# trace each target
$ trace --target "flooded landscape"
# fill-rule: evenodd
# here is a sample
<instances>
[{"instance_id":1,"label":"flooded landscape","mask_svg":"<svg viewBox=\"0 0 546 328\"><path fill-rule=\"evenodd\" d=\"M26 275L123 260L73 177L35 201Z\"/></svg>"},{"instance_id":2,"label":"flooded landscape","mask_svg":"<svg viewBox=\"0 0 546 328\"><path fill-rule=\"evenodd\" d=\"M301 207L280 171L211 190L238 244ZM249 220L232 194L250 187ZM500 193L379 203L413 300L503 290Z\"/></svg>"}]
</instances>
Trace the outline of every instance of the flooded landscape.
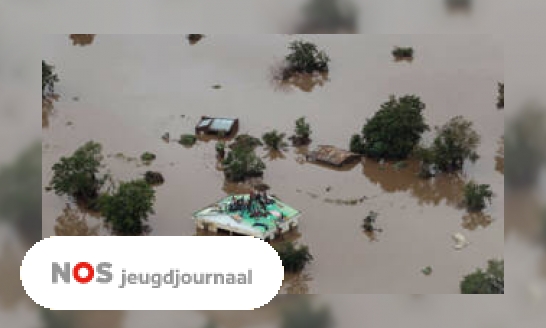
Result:
<instances>
[{"instance_id":1,"label":"flooded landscape","mask_svg":"<svg viewBox=\"0 0 546 328\"><path fill-rule=\"evenodd\" d=\"M88 35L78 37L51 34L42 39L42 58L54 66L59 79L55 87L56 99L42 105L42 230L43 237L57 235L111 235L100 214L81 210L67 198L46 190L52 178L52 165L90 140L102 144L103 173L109 173L115 182L142 178L148 170L160 172L166 181L156 187L155 213L149 217L150 235L212 235L196 229L193 213L231 194L248 191L244 184L226 182L214 149L218 138L199 138L191 148L178 143L179 136L193 133L202 116L239 118L238 133L261 137L263 133L273 130L292 135L297 118L304 117L313 129L309 146L289 147L278 152L259 147L256 151L266 166L262 181L271 187L269 192L302 212L298 228L282 238L308 246L314 259L302 272L286 276L282 293L337 294L380 293L429 294L459 293L459 284L463 276L486 264L489 259L502 259L504 248L504 111L497 107L497 83L504 80L504 58L502 41L483 35L436 36L430 35L379 36L322 35L208 35L191 45L185 35ZM306 161L307 152L322 144L348 149L350 140L392 95L399 97L412 94L419 96L426 106L423 112L426 122L432 129L424 134L424 144L432 140L435 126L440 126L459 114L472 123L481 140L477 152L481 157L474 163L466 162L462 173L440 174L431 179L419 178L419 161L409 158L404 164L363 158L338 168ZM295 76L279 82L278 68L287 53L287 45L294 40L312 41L331 58L328 73ZM494 197L483 213L470 213L461 205L465 183L473 179L491 186ZM412 61L394 61L391 52L395 46L410 46L416 51ZM371 211L377 213L377 232L370 234L362 230L362 221ZM454 248L453 234L462 234L468 241L468 246L460 250ZM144 152L155 153L156 159L147 164L140 159ZM432 267L432 274L424 275L422 269Z\"/></svg>"}]
</instances>

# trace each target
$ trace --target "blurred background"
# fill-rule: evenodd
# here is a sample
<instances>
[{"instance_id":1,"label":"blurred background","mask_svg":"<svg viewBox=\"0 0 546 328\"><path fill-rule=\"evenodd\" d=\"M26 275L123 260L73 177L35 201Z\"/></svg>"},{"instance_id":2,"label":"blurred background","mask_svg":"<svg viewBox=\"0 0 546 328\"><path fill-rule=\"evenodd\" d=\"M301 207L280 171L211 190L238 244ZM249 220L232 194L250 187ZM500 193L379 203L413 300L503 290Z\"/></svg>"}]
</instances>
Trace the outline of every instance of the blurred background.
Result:
<instances>
[{"instance_id":1,"label":"blurred background","mask_svg":"<svg viewBox=\"0 0 546 328\"><path fill-rule=\"evenodd\" d=\"M0 321L4 327L165 327L362 327L428 326L432 323L444 327L458 326L471 327L544 327L546 308L546 176L545 171L546 149L546 96L541 83L546 76L546 68L541 59L546 42L541 33L546 2L537 0L513 1L483 0L446 2L441 0L371 0L367 1L301 0L264 2L250 1L182 1L170 0L148 1L66 1L0 0L0 143ZM507 260L507 296L416 295L360 295L282 296L264 308L249 312L120 312L116 311L82 312L61 312L41 309L27 297L19 281L19 266L26 250L41 238L41 128L36 112L40 33L92 32L100 33L179 33L182 31L241 33L494 33L505 42L506 75L510 75L509 101L505 109L505 137L498 154L498 169L504 171L506 164L505 253ZM510 153L508 162L504 163L504 152Z\"/></svg>"}]
</instances>

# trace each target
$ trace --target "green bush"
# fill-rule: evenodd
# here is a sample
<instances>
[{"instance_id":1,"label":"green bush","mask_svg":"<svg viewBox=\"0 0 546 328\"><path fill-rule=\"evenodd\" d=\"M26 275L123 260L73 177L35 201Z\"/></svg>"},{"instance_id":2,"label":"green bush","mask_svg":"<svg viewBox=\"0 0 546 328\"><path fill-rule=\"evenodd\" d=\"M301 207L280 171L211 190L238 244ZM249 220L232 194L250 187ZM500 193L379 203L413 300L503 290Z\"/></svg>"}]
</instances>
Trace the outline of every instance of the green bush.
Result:
<instances>
[{"instance_id":1,"label":"green bush","mask_svg":"<svg viewBox=\"0 0 546 328\"><path fill-rule=\"evenodd\" d=\"M106 194L100 196L99 203L99 208L106 221L111 225L114 232L120 235L141 235L149 230L146 223L149 215L154 213L153 206L155 199L155 192L149 184L143 180L136 180L128 182L122 182L116 192L112 195Z\"/></svg>"},{"instance_id":2,"label":"green bush","mask_svg":"<svg viewBox=\"0 0 546 328\"><path fill-rule=\"evenodd\" d=\"M262 139L266 146L271 150L279 151L287 147L287 143L284 141L285 135L285 133L280 133L276 130L274 130L263 134Z\"/></svg>"},{"instance_id":3,"label":"green bush","mask_svg":"<svg viewBox=\"0 0 546 328\"><path fill-rule=\"evenodd\" d=\"M180 144L184 146L189 147L193 146L197 142L197 138L195 135L189 134L183 134L185 135L181 135L181 137L179 141Z\"/></svg>"},{"instance_id":4,"label":"green bush","mask_svg":"<svg viewBox=\"0 0 546 328\"><path fill-rule=\"evenodd\" d=\"M222 161L225 157L226 146L225 142L221 141L220 141L216 143L215 148L217 156L217 158L222 159Z\"/></svg>"},{"instance_id":5,"label":"green bush","mask_svg":"<svg viewBox=\"0 0 546 328\"><path fill-rule=\"evenodd\" d=\"M504 108L504 83L498 83L498 92L497 107L500 109Z\"/></svg>"},{"instance_id":6,"label":"green bush","mask_svg":"<svg viewBox=\"0 0 546 328\"><path fill-rule=\"evenodd\" d=\"M313 260L313 256L311 255L307 246L303 245L297 247L291 242L285 242L275 248L278 253L281 260L284 268L286 272L298 272L303 270L307 264Z\"/></svg>"},{"instance_id":7,"label":"green bush","mask_svg":"<svg viewBox=\"0 0 546 328\"><path fill-rule=\"evenodd\" d=\"M54 87L55 83L59 81L57 74L54 73L54 66L47 64L43 59L42 62L42 97L45 98L53 94L54 92Z\"/></svg>"},{"instance_id":8,"label":"green bush","mask_svg":"<svg viewBox=\"0 0 546 328\"><path fill-rule=\"evenodd\" d=\"M248 150L253 150L258 147L263 145L263 144L260 139L257 138L247 134L241 134L243 135L238 135L230 146L231 149L240 148Z\"/></svg>"},{"instance_id":9,"label":"green bush","mask_svg":"<svg viewBox=\"0 0 546 328\"><path fill-rule=\"evenodd\" d=\"M328 64L330 60L324 51L319 51L316 45L310 42L300 41L292 41L289 46L290 53L285 58L288 65L285 70L289 73L295 73L293 72L302 73L325 72L329 71Z\"/></svg>"},{"instance_id":10,"label":"green bush","mask_svg":"<svg viewBox=\"0 0 546 328\"><path fill-rule=\"evenodd\" d=\"M103 157L101 153L102 147L100 144L90 141L75 151L71 157L63 157L52 167L53 173L53 177L50 183L51 187L57 195L68 195L88 207L93 207L99 191L103 184L105 179L97 177Z\"/></svg>"},{"instance_id":11,"label":"green bush","mask_svg":"<svg viewBox=\"0 0 546 328\"><path fill-rule=\"evenodd\" d=\"M460 285L461 293L464 294L504 294L504 260L490 260L488 263L488 267L486 271L482 271L482 269L478 269L473 273L465 276Z\"/></svg>"},{"instance_id":12,"label":"green bush","mask_svg":"<svg viewBox=\"0 0 546 328\"><path fill-rule=\"evenodd\" d=\"M389 101L381 105L380 109L372 118L367 121L362 130L362 136L355 135L351 139L350 145L351 151L365 155L373 158L396 159L406 159L420 141L422 133L430 129L425 122L422 112L425 108L425 104L421 102L419 97L411 95L407 95L397 99L392 95Z\"/></svg>"},{"instance_id":13,"label":"green bush","mask_svg":"<svg viewBox=\"0 0 546 328\"><path fill-rule=\"evenodd\" d=\"M392 51L392 55L397 59L412 59L413 57L414 52L413 48L409 47L397 47Z\"/></svg>"},{"instance_id":14,"label":"green bush","mask_svg":"<svg viewBox=\"0 0 546 328\"><path fill-rule=\"evenodd\" d=\"M305 117L301 117L296 120L295 125L295 131L294 129L295 134L292 138L292 140L293 144L297 146L306 145L310 143L310 136L312 132L310 125L306 120Z\"/></svg>"},{"instance_id":15,"label":"green bush","mask_svg":"<svg viewBox=\"0 0 546 328\"><path fill-rule=\"evenodd\" d=\"M153 186L156 185L162 184L164 183L164 179L163 175L159 172L149 171L147 171L144 176L144 180L149 184Z\"/></svg>"},{"instance_id":16,"label":"green bush","mask_svg":"<svg viewBox=\"0 0 546 328\"><path fill-rule=\"evenodd\" d=\"M435 158L434 161L439 171L448 172L456 171L462 169L465 160L469 160L475 162L479 157L476 151L479 145L481 137L472 129L472 122L466 120L461 116L456 116L443 126L437 130L437 135L433 143L432 149Z\"/></svg>"},{"instance_id":17,"label":"green bush","mask_svg":"<svg viewBox=\"0 0 546 328\"><path fill-rule=\"evenodd\" d=\"M145 164L149 164L156 159L156 155L152 153L148 152L146 152L141 155L141 159Z\"/></svg>"},{"instance_id":18,"label":"green bush","mask_svg":"<svg viewBox=\"0 0 546 328\"><path fill-rule=\"evenodd\" d=\"M262 160L258 157L253 149L241 145L235 147L228 153L227 158L223 161L224 173L227 180L232 181L242 181L248 178L262 176L266 167Z\"/></svg>"},{"instance_id":19,"label":"green bush","mask_svg":"<svg viewBox=\"0 0 546 328\"><path fill-rule=\"evenodd\" d=\"M471 181L465 185L464 192L464 203L469 211L479 211L483 210L486 206L486 202L490 203L493 196L493 193L489 185L483 184L477 184Z\"/></svg>"}]
</instances>

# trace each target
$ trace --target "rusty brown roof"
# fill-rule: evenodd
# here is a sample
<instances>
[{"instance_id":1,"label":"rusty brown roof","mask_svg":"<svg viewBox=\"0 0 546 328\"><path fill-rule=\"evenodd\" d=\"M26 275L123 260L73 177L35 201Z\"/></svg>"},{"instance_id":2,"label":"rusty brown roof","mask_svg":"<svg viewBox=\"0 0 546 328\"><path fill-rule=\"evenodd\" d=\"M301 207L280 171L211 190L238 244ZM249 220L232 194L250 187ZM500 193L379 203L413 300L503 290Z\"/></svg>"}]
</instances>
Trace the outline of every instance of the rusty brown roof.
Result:
<instances>
[{"instance_id":1,"label":"rusty brown roof","mask_svg":"<svg viewBox=\"0 0 546 328\"><path fill-rule=\"evenodd\" d=\"M316 149L312 151L308 154L308 158L313 161L319 161L335 165L342 165L347 161L360 155L332 146L328 145L319 145Z\"/></svg>"}]
</instances>

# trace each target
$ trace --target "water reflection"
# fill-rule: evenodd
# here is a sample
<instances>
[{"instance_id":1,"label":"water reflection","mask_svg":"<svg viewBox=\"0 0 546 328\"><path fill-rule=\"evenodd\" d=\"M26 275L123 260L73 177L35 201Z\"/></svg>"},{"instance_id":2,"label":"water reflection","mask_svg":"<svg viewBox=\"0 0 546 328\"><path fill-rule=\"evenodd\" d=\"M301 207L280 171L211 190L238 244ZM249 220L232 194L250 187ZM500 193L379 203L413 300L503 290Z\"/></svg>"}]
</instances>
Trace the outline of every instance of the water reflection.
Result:
<instances>
[{"instance_id":1,"label":"water reflection","mask_svg":"<svg viewBox=\"0 0 546 328\"><path fill-rule=\"evenodd\" d=\"M461 176L457 174L443 174L431 179L422 179L418 177L419 165L416 161L410 160L405 168L397 169L395 164L389 163L382 164L372 160L366 160L363 164L363 173L371 182L377 184L386 192L392 193L397 192L409 192L410 195L418 199L420 205L432 205L436 206L443 202L451 206L459 206L462 198L463 187L465 182Z\"/></svg>"},{"instance_id":2,"label":"water reflection","mask_svg":"<svg viewBox=\"0 0 546 328\"><path fill-rule=\"evenodd\" d=\"M504 136L499 142L499 148L495 157L495 170L504 175Z\"/></svg>"},{"instance_id":3,"label":"water reflection","mask_svg":"<svg viewBox=\"0 0 546 328\"><path fill-rule=\"evenodd\" d=\"M92 44L94 40L95 36L95 34L70 34L70 38L75 46L84 46Z\"/></svg>"},{"instance_id":4,"label":"water reflection","mask_svg":"<svg viewBox=\"0 0 546 328\"><path fill-rule=\"evenodd\" d=\"M485 228L489 226L493 221L492 217L483 213L470 213L463 216L462 221L462 227L468 230L473 231L480 227Z\"/></svg>"},{"instance_id":5,"label":"water reflection","mask_svg":"<svg viewBox=\"0 0 546 328\"><path fill-rule=\"evenodd\" d=\"M54 95L46 98L42 98L42 128L48 128L50 123L50 116L52 116L54 112L54 101L58 100L58 95Z\"/></svg>"},{"instance_id":6,"label":"water reflection","mask_svg":"<svg viewBox=\"0 0 546 328\"><path fill-rule=\"evenodd\" d=\"M62 215L57 218L54 230L57 236L98 236L100 227L99 225L92 227L89 226L85 214L76 209L72 209L68 204L63 211Z\"/></svg>"}]
</instances>

